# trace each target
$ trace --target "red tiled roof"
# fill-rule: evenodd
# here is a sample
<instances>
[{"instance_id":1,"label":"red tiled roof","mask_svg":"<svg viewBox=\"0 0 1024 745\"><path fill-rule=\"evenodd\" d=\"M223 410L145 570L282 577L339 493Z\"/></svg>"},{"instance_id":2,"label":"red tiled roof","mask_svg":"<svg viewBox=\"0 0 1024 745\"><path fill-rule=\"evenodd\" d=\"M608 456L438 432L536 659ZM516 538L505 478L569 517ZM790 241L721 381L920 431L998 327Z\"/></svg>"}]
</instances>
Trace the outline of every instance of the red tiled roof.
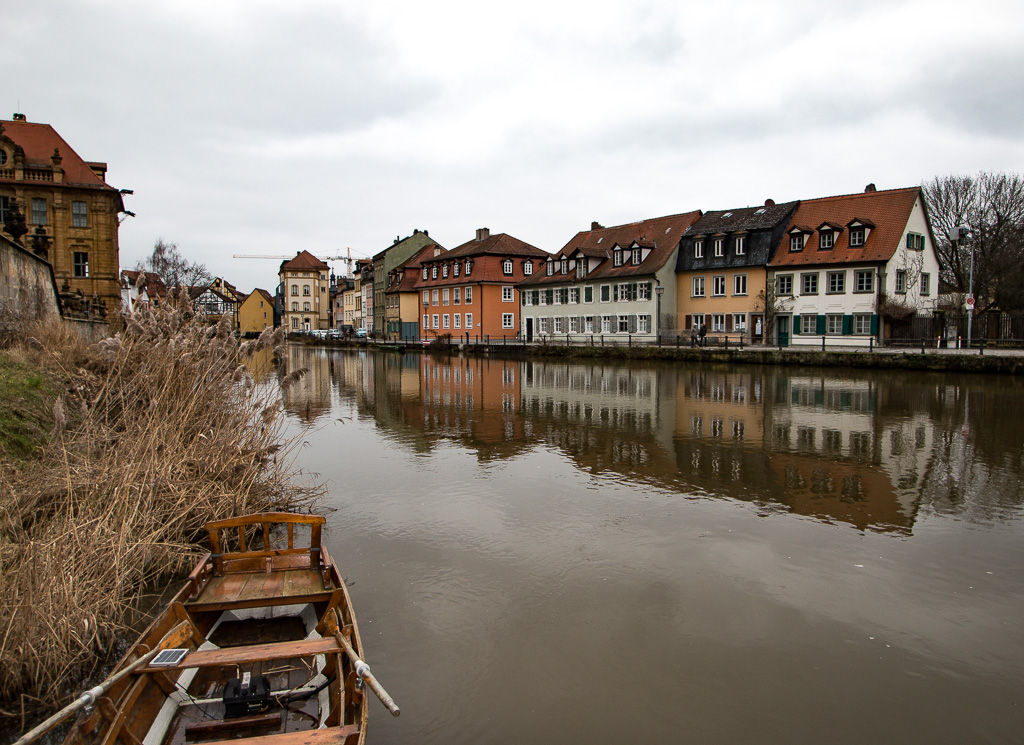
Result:
<instances>
[{"instance_id":1,"label":"red tiled roof","mask_svg":"<svg viewBox=\"0 0 1024 745\"><path fill-rule=\"evenodd\" d=\"M607 228L597 228L577 233L553 258L570 257L578 252L590 257L598 257L607 259L587 275L586 281L594 279L652 275L662 267L678 246L683 233L702 215L697 211L655 218ZM654 246L642 263L635 266L628 261L621 266L614 267L610 257L613 246L630 247L634 242L642 246ZM565 275L557 273L549 277L543 269L521 283L523 285L537 285L575 281L575 272Z\"/></svg>"},{"instance_id":2,"label":"red tiled roof","mask_svg":"<svg viewBox=\"0 0 1024 745\"><path fill-rule=\"evenodd\" d=\"M546 258L548 253L505 233L498 233L481 240L471 240L453 249L444 255L443 259L452 259L488 255L506 257L518 256L540 258Z\"/></svg>"},{"instance_id":3,"label":"red tiled roof","mask_svg":"<svg viewBox=\"0 0 1024 745\"><path fill-rule=\"evenodd\" d=\"M919 187L906 188L828 197L801 201L787 228L787 234L795 228L811 233L802 251L789 251L788 241L783 241L770 263L772 267L801 265L885 262L891 259L900 244L913 208L921 196ZM850 247L848 225L856 219L875 224L862 247ZM832 249L818 249L817 230L808 226L821 226L827 224L843 226L836 238Z\"/></svg>"},{"instance_id":4,"label":"red tiled roof","mask_svg":"<svg viewBox=\"0 0 1024 745\"><path fill-rule=\"evenodd\" d=\"M63 183L70 186L98 188L115 190L105 183L60 135L55 131L51 125L24 121L14 121L4 120L0 122L3 127L2 137L7 137L24 151L25 165L29 167L48 169L53 167L52 157L56 148L62 158L61 167L64 172Z\"/></svg>"},{"instance_id":5,"label":"red tiled roof","mask_svg":"<svg viewBox=\"0 0 1024 745\"><path fill-rule=\"evenodd\" d=\"M437 259L450 253L439 244L435 242L427 245L405 262L391 272L395 273L400 270L403 272L402 280L397 284L388 286L385 292L408 292L415 291L420 281L420 270L425 259L434 259L434 250L440 250Z\"/></svg>"},{"instance_id":6,"label":"red tiled roof","mask_svg":"<svg viewBox=\"0 0 1024 745\"><path fill-rule=\"evenodd\" d=\"M302 250L294 259L283 261L278 272L287 271L320 271L329 269L328 265L305 250Z\"/></svg>"}]
</instances>

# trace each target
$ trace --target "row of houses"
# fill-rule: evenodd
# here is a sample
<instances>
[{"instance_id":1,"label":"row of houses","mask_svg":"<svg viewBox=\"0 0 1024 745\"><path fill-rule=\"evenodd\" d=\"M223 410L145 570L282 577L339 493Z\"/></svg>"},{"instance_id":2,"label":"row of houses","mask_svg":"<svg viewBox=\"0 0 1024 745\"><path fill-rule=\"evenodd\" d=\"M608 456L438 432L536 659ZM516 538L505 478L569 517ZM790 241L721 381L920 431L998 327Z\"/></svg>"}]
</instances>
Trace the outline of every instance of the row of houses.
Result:
<instances>
[{"instance_id":1,"label":"row of houses","mask_svg":"<svg viewBox=\"0 0 1024 745\"><path fill-rule=\"evenodd\" d=\"M330 281L328 265L305 252L282 264L280 293L285 327L292 331L326 328L363 328L373 336L390 340L432 339L448 335L470 339L577 340L601 337L604 342L687 338L782 344L820 343L824 335L833 344L860 345L889 338L892 324L935 313L939 303L939 263L923 197L918 187L880 191L870 184L863 192L852 194L703 212L699 210L609 227L596 223L572 237L559 252L550 253L507 234L478 229L472 239L449 251L420 230L358 265L354 277Z\"/></svg>"}]
</instances>

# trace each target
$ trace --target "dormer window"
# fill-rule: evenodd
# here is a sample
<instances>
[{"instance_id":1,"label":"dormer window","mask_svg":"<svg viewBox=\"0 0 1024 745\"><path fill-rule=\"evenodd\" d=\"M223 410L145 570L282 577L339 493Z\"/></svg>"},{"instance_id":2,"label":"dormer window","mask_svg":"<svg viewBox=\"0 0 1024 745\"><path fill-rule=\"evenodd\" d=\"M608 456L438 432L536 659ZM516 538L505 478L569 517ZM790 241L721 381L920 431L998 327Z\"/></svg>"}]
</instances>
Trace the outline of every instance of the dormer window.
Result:
<instances>
[{"instance_id":1,"label":"dormer window","mask_svg":"<svg viewBox=\"0 0 1024 745\"><path fill-rule=\"evenodd\" d=\"M832 249L834 245L834 231L826 229L819 231L819 249L822 250Z\"/></svg>"},{"instance_id":2,"label":"dormer window","mask_svg":"<svg viewBox=\"0 0 1024 745\"><path fill-rule=\"evenodd\" d=\"M576 261L576 276L581 279L587 276L587 263L585 259L581 258Z\"/></svg>"},{"instance_id":3,"label":"dormer window","mask_svg":"<svg viewBox=\"0 0 1024 745\"><path fill-rule=\"evenodd\" d=\"M513 261L510 259L505 259L502 263L502 268L503 274L508 276L512 275L513 271Z\"/></svg>"},{"instance_id":4,"label":"dormer window","mask_svg":"<svg viewBox=\"0 0 1024 745\"><path fill-rule=\"evenodd\" d=\"M924 235L913 233L908 233L906 237L906 248L913 250L923 250L925 246L925 242Z\"/></svg>"},{"instance_id":5,"label":"dormer window","mask_svg":"<svg viewBox=\"0 0 1024 745\"><path fill-rule=\"evenodd\" d=\"M448 277L449 269L449 265L445 264L442 267L442 275L443 279Z\"/></svg>"},{"instance_id":6,"label":"dormer window","mask_svg":"<svg viewBox=\"0 0 1024 745\"><path fill-rule=\"evenodd\" d=\"M620 249L616 249L613 253L613 266L617 267L621 266L623 262L623 251Z\"/></svg>"},{"instance_id":7,"label":"dormer window","mask_svg":"<svg viewBox=\"0 0 1024 745\"><path fill-rule=\"evenodd\" d=\"M432 279L436 279L438 275L438 268L436 264L431 267L431 277Z\"/></svg>"},{"instance_id":8,"label":"dormer window","mask_svg":"<svg viewBox=\"0 0 1024 745\"><path fill-rule=\"evenodd\" d=\"M735 255L740 256L745 255L745 236L739 236L735 238L734 247Z\"/></svg>"},{"instance_id":9,"label":"dormer window","mask_svg":"<svg viewBox=\"0 0 1024 745\"><path fill-rule=\"evenodd\" d=\"M422 272L422 279L427 281L428 277L428 269L427 267L423 267Z\"/></svg>"},{"instance_id":10,"label":"dormer window","mask_svg":"<svg viewBox=\"0 0 1024 745\"><path fill-rule=\"evenodd\" d=\"M566 274L568 271L568 259L565 257L563 257L560 262L560 269L562 274Z\"/></svg>"},{"instance_id":11,"label":"dormer window","mask_svg":"<svg viewBox=\"0 0 1024 745\"><path fill-rule=\"evenodd\" d=\"M849 243L850 247L860 247L864 246L871 231L875 226L871 221L861 218L855 218L847 224L849 231Z\"/></svg>"},{"instance_id":12,"label":"dormer window","mask_svg":"<svg viewBox=\"0 0 1024 745\"><path fill-rule=\"evenodd\" d=\"M704 244L702 239L695 240L693 245L694 249L694 258L704 258Z\"/></svg>"},{"instance_id":13,"label":"dormer window","mask_svg":"<svg viewBox=\"0 0 1024 745\"><path fill-rule=\"evenodd\" d=\"M849 245L852 247L860 247L864 245L865 237L865 229L862 227L854 227L856 228L851 228L849 236Z\"/></svg>"},{"instance_id":14,"label":"dormer window","mask_svg":"<svg viewBox=\"0 0 1024 745\"><path fill-rule=\"evenodd\" d=\"M453 276L457 278L460 274L460 265L457 261L453 266Z\"/></svg>"},{"instance_id":15,"label":"dormer window","mask_svg":"<svg viewBox=\"0 0 1024 745\"><path fill-rule=\"evenodd\" d=\"M720 257L724 256L724 238L714 238L714 257Z\"/></svg>"},{"instance_id":16,"label":"dormer window","mask_svg":"<svg viewBox=\"0 0 1024 745\"><path fill-rule=\"evenodd\" d=\"M798 252L803 250L805 243L805 234L800 232L791 233L790 248L790 252Z\"/></svg>"},{"instance_id":17,"label":"dormer window","mask_svg":"<svg viewBox=\"0 0 1024 745\"><path fill-rule=\"evenodd\" d=\"M532 275L533 271L533 265L531 261L524 261L523 266L523 271L524 275Z\"/></svg>"},{"instance_id":18,"label":"dormer window","mask_svg":"<svg viewBox=\"0 0 1024 745\"><path fill-rule=\"evenodd\" d=\"M642 260L642 253L641 248L635 246L632 250L632 265L636 266L640 264Z\"/></svg>"},{"instance_id":19,"label":"dormer window","mask_svg":"<svg viewBox=\"0 0 1024 745\"><path fill-rule=\"evenodd\" d=\"M547 276L553 276L554 272L554 260L549 258L547 261L546 270Z\"/></svg>"},{"instance_id":20,"label":"dormer window","mask_svg":"<svg viewBox=\"0 0 1024 745\"><path fill-rule=\"evenodd\" d=\"M468 259L465 262L465 275L470 276L472 269L473 264L472 260Z\"/></svg>"}]
</instances>

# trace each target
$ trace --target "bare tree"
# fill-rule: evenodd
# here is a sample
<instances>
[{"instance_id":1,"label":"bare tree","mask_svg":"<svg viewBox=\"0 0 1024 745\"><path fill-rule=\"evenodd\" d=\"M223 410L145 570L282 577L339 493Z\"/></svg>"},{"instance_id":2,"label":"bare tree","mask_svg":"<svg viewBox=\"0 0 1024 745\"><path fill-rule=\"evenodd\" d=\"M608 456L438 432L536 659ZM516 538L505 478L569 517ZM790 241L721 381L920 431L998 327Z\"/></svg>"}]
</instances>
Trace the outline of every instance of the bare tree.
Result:
<instances>
[{"instance_id":1,"label":"bare tree","mask_svg":"<svg viewBox=\"0 0 1024 745\"><path fill-rule=\"evenodd\" d=\"M1020 268L1024 257L1024 176L1012 173L981 172L975 176L954 176L936 177L922 186L935 235L941 268L941 278L947 289L966 295L970 290L970 267L972 250L974 255L974 291L981 307L995 302L1003 310L1024 309L1024 271ZM951 228L967 225L971 232L971 238L962 245L954 243L948 237Z\"/></svg>"},{"instance_id":2,"label":"bare tree","mask_svg":"<svg viewBox=\"0 0 1024 745\"><path fill-rule=\"evenodd\" d=\"M776 332L776 320L779 314L787 312L793 299L790 295L782 296L777 293L776 279L769 277L766 287L757 294L754 303L754 310L763 314L764 322L764 339L766 343L773 343Z\"/></svg>"},{"instance_id":3,"label":"bare tree","mask_svg":"<svg viewBox=\"0 0 1024 745\"><path fill-rule=\"evenodd\" d=\"M192 287L209 285L214 279L203 263L191 262L182 255L177 244L165 242L161 237L155 244L151 255L136 265L136 271L144 271L159 278L170 291L176 288L186 289Z\"/></svg>"}]
</instances>

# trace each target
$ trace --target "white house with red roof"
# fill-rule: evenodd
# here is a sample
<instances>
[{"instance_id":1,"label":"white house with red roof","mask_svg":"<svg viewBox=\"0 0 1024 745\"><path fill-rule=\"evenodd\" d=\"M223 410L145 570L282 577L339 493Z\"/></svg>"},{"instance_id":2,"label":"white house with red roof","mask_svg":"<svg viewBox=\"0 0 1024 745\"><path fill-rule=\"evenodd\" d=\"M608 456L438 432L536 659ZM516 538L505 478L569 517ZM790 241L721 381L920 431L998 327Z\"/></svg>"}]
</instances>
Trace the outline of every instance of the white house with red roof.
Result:
<instances>
[{"instance_id":1,"label":"white house with red roof","mask_svg":"<svg viewBox=\"0 0 1024 745\"><path fill-rule=\"evenodd\" d=\"M774 341L783 345L821 345L823 337L828 346L857 346L888 339L891 324L916 315L931 315L937 309L939 265L923 195L919 187L878 191L871 185L862 193L801 201L787 228L786 235L769 264L768 281L774 289Z\"/></svg>"},{"instance_id":2,"label":"white house with red roof","mask_svg":"<svg viewBox=\"0 0 1024 745\"><path fill-rule=\"evenodd\" d=\"M625 343L635 337L645 341L653 340L666 329L674 330L676 326L676 256L682 235L700 216L699 210L606 228L592 222L591 230L578 232L558 253L547 258L541 271L523 279L518 286L522 302L522 335L528 340L539 338L588 339L597 335Z\"/></svg>"}]
</instances>

